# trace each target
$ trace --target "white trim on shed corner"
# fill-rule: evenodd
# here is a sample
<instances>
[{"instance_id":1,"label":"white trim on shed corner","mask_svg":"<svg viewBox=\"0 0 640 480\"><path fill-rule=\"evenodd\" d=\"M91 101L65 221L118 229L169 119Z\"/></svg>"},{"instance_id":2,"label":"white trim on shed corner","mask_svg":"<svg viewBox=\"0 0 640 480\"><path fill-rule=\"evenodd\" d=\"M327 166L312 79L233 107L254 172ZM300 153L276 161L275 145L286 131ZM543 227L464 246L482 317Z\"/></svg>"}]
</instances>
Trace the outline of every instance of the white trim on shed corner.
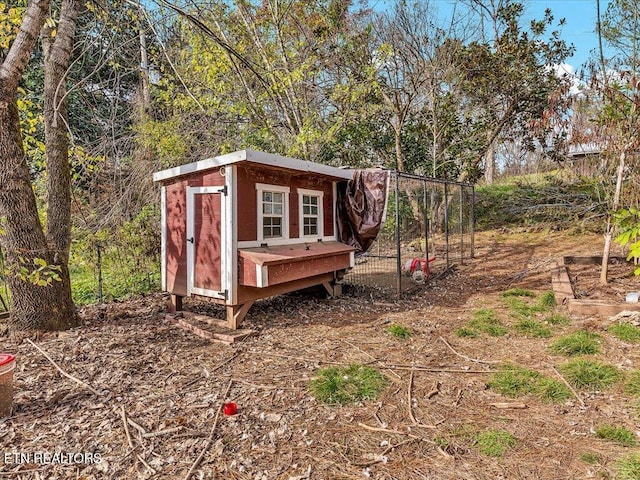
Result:
<instances>
[{"instance_id":1,"label":"white trim on shed corner","mask_svg":"<svg viewBox=\"0 0 640 480\"><path fill-rule=\"evenodd\" d=\"M230 260L227 260L226 270L222 270L225 280L223 284L228 291L227 300L227 304L232 305L237 305L238 263L237 229L238 223L237 213L238 207L238 195L229 195L229 192L233 192L237 191L237 167L234 165L225 169L225 179L226 195L224 199L225 217L225 223L224 232L229 232L225 235L224 249Z\"/></svg>"},{"instance_id":2,"label":"white trim on shed corner","mask_svg":"<svg viewBox=\"0 0 640 480\"><path fill-rule=\"evenodd\" d=\"M351 179L353 175L353 171L349 169L343 169L303 160L247 149L206 159L161 171L154 173L153 178L155 182L167 180L173 178L223 166L245 161L271 166L311 173L319 174L347 180Z\"/></svg>"},{"instance_id":3,"label":"white trim on shed corner","mask_svg":"<svg viewBox=\"0 0 640 480\"><path fill-rule=\"evenodd\" d=\"M167 239L167 229L166 210L167 206L166 197L166 187L162 185L161 190L161 259L161 281L162 291L167 291L167 280L166 276L167 268L166 249Z\"/></svg>"}]
</instances>

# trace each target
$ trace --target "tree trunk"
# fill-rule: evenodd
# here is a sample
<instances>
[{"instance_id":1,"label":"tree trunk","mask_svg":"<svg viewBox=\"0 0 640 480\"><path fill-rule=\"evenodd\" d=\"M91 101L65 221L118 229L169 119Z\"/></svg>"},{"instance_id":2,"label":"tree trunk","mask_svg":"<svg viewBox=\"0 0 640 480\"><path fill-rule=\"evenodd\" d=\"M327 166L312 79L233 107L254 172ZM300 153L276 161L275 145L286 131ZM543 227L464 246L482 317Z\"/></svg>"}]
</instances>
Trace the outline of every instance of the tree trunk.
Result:
<instances>
[{"instance_id":1,"label":"tree trunk","mask_svg":"<svg viewBox=\"0 0 640 480\"><path fill-rule=\"evenodd\" d=\"M600 279L600 284L605 286L608 282L608 265L613 235L614 228L611 222L612 213L610 211L607 216L607 221L602 259ZM613 213L618 209L622 188L626 156L626 150L624 150L620 155L619 163L617 172L616 187L614 194L612 209Z\"/></svg>"},{"instance_id":2,"label":"tree trunk","mask_svg":"<svg viewBox=\"0 0 640 480\"><path fill-rule=\"evenodd\" d=\"M495 172L495 142L492 142L489 146L485 154L485 182L490 185L494 182Z\"/></svg>"},{"instance_id":3,"label":"tree trunk","mask_svg":"<svg viewBox=\"0 0 640 480\"><path fill-rule=\"evenodd\" d=\"M30 1L18 34L0 68L0 218L4 233L0 238L5 253L9 287L12 293L11 327L15 330L46 329L63 329L77 324L77 318L70 300L69 281L54 281L44 286L38 285L30 275L38 267L34 260L40 259L49 266L61 265L60 276L68 278L66 262L60 263L60 253L64 254L64 248L56 248L65 245L68 258L68 239L62 239L54 245L53 249L49 247L40 221L26 157L23 147L17 103L17 88L49 9L49 1ZM53 212L52 226L57 221ZM52 239L58 235L52 231Z\"/></svg>"},{"instance_id":4,"label":"tree trunk","mask_svg":"<svg viewBox=\"0 0 640 480\"><path fill-rule=\"evenodd\" d=\"M34 258L42 259L49 265L53 265L53 258L48 249L40 222L23 147L15 91L0 90L0 151L0 217L3 222L2 244L6 257L6 265L9 272L7 278L13 301L10 321L12 329L19 330L50 328L66 328L75 315L70 320L68 311L59 308L58 289L55 281L50 285L40 287L20 273L22 268L26 268L27 272L34 271Z\"/></svg>"},{"instance_id":5,"label":"tree trunk","mask_svg":"<svg viewBox=\"0 0 640 480\"><path fill-rule=\"evenodd\" d=\"M53 260L52 264L60 268L60 281L52 284L50 289L54 290L58 303L58 319L43 328L50 329L58 329L76 325L78 321L72 299L68 265L71 237L71 184L69 158L68 115L66 75L72 53L76 22L79 14L80 4L79 0L63 0L56 35L52 35L51 27L45 26L42 33L45 57L44 64L44 106L47 186L47 211L46 240Z\"/></svg>"}]
</instances>

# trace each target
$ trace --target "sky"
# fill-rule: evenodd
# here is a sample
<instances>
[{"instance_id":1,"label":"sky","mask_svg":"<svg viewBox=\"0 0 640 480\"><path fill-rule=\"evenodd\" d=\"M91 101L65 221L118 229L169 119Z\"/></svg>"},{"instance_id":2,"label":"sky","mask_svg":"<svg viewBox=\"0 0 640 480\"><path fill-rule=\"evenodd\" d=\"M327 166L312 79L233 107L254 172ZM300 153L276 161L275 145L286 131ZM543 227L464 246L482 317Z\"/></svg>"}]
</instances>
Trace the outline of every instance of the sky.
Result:
<instances>
[{"instance_id":1,"label":"sky","mask_svg":"<svg viewBox=\"0 0 640 480\"><path fill-rule=\"evenodd\" d=\"M531 18L542 18L547 7L553 12L555 22L564 17L567 23L561 28L562 38L569 44L573 44L576 50L573 56L566 61L577 70L589 59L590 52L598 48L597 36L595 32L597 15L596 10L596 0L525 0L527 15ZM601 0L601 13L605 11L609 0Z\"/></svg>"},{"instance_id":2,"label":"sky","mask_svg":"<svg viewBox=\"0 0 640 480\"><path fill-rule=\"evenodd\" d=\"M588 59L592 50L596 49L598 45L597 36L595 32L597 15L596 10L596 0L520 0L525 6L525 19L543 19L546 7L552 11L554 18L554 26L563 17L567 23L561 27L562 38L569 44L574 45L575 50L574 56L568 59L567 63L573 67L573 71L577 72ZM440 15L446 18L451 12L456 0L428 0L434 3ZM388 7L395 0L369 0L376 10L381 10ZM610 0L601 0L601 12L605 11Z\"/></svg>"}]
</instances>

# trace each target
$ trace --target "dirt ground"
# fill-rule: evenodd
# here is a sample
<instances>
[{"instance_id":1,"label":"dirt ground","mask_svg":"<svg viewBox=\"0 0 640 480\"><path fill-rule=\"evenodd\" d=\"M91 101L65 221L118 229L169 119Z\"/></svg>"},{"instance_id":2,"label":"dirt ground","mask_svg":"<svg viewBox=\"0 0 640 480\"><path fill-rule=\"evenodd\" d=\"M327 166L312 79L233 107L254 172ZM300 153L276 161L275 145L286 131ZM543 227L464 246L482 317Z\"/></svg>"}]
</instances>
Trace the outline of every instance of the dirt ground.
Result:
<instances>
[{"instance_id":1,"label":"dirt ground","mask_svg":"<svg viewBox=\"0 0 640 480\"><path fill-rule=\"evenodd\" d=\"M554 367L567 360L549 352L548 345L557 337L582 327L599 333L605 338L599 359L627 371L640 368L640 350L606 333L607 318L573 317L570 325L555 325L552 338L528 339L512 329L503 337L460 338L454 334L480 308L494 308L508 327L514 323L499 293L517 286L541 293L550 290L550 268L560 255L599 254L603 239L597 236L570 236L550 232L528 233L481 232L476 239L476 257L450 275L403 299L373 297L365 291L348 290L343 297L331 300L297 295L278 297L255 304L244 323L258 334L232 346L208 342L164 320L165 296L157 295L82 309L85 325L74 330L30 339L0 338L1 350L18 354L12 417L0 420L0 478L31 479L260 479L561 479L616 478L615 460L634 451L594 437L594 426L603 423L622 425L639 435L640 423L635 403L619 384L605 391L578 391L578 397L558 404L546 403L532 396L507 398L486 387L499 362L510 362L554 377ZM384 373L389 385L377 400L343 407L321 404L310 393L309 382L321 367L365 363ZM513 434L517 443L500 458L484 456L474 443L475 435L488 429L503 429ZM401 341L387 333L389 324L405 325L413 334ZM186 302L185 308L202 313L219 314L210 304ZM236 401L239 412L232 417L218 413L224 400ZM523 402L527 408L494 408L495 402ZM597 454L598 461L591 464L582 459L585 453ZM48 458L56 452L79 455ZM56 370L44 352L68 375Z\"/></svg>"}]
</instances>

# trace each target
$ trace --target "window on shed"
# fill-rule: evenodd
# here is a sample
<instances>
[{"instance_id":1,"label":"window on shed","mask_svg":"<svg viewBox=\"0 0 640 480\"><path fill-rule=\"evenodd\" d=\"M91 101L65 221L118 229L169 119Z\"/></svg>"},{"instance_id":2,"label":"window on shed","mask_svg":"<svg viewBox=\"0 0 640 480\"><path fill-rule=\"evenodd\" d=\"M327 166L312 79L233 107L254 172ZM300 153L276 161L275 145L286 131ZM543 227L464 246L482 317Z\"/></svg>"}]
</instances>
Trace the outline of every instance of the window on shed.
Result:
<instances>
[{"instance_id":1,"label":"window on shed","mask_svg":"<svg viewBox=\"0 0 640 480\"><path fill-rule=\"evenodd\" d=\"M282 230L284 213L284 195L282 192L262 191L262 198L263 230L263 238L279 238L283 236L283 228Z\"/></svg>"},{"instance_id":2,"label":"window on shed","mask_svg":"<svg viewBox=\"0 0 640 480\"><path fill-rule=\"evenodd\" d=\"M300 221L300 237L315 237L319 238L323 236L323 222L322 218L323 206L323 192L318 191L298 189L299 199Z\"/></svg>"},{"instance_id":3,"label":"window on shed","mask_svg":"<svg viewBox=\"0 0 640 480\"><path fill-rule=\"evenodd\" d=\"M258 196L258 240L284 240L288 239L288 203L289 187L261 184L256 184L256 188Z\"/></svg>"}]
</instances>

